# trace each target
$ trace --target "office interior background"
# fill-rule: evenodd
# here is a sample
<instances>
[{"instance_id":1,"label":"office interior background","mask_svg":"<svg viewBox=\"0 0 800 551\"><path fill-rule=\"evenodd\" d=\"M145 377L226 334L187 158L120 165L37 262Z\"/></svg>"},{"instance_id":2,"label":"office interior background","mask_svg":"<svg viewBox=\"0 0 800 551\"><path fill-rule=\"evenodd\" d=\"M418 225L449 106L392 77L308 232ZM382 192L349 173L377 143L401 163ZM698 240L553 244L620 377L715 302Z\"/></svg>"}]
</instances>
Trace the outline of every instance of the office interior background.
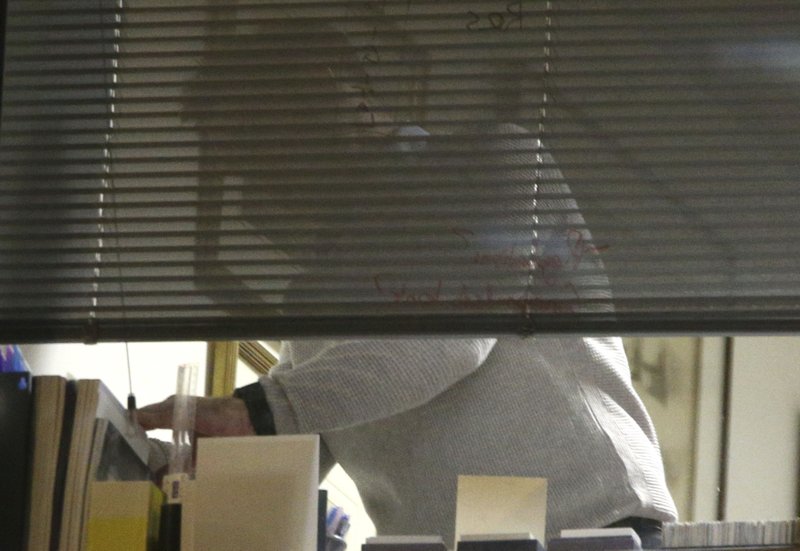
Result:
<instances>
[{"instance_id":1,"label":"office interior background","mask_svg":"<svg viewBox=\"0 0 800 551\"><path fill-rule=\"evenodd\" d=\"M800 463L800 341L797 337L800 255L798 136L800 124L800 3L781 0L469 2L441 2L442 13L425 11L426 2L345 2L354 11L340 14L360 68L344 58L343 69L280 74L271 82L235 81L263 62L252 51L264 46L262 23L271 24L270 2L241 2L230 17L220 2L194 2L189 10L158 1L96 3L96 8L64 13L59 2L10 1L3 96L2 167L3 246L0 253L3 334L12 342L107 340L98 344L30 344L22 349L35 370L103 378L122 401L129 392L124 340L140 341L168 328L186 342L129 344L134 391L142 405L172 393L178 364L206 365L206 338L250 338L266 327L279 327L281 336L310 330L293 316L306 310L285 291L287 279L302 280L330 322L323 332L354 312L348 299L366 297L360 329L424 318L431 328L511 332L615 331L625 335L632 376L657 425L669 481L684 520L782 519L797 516ZM615 299L598 307L595 282L577 297L544 277L534 318L505 301L476 295L489 273L514 291L530 286L504 248L478 249L467 221L491 199L508 205L521 176L507 168L507 157L459 132L461 124L487 121L526 120L533 136L519 146L537 153L528 163L543 186L569 181L596 240L581 246L582 254L601 253ZM381 208L350 225L334 215L328 175L343 173L340 197L359 202L375 171L364 158L337 152L319 157L303 148L338 136L311 132L322 115L330 123L378 125L386 102L399 119L432 132L433 161L413 173L441 185L431 193L444 208L431 214L429 202L409 214L421 224L394 227L396 188L371 196ZM324 198L318 210L293 209L292 190L250 177L274 171L252 148L252 127L276 117L294 129L280 134L292 144L278 160L311 179L301 183ZM298 110L282 83L298 77L314 100L326 97L329 77L353 103L350 111ZM281 247L319 255L307 264L337 276L319 287L297 275ZM228 300L240 298L210 326L180 326L185 311L215 316L221 308L208 296ZM434 301L411 301L437 292L436 281L455 274L449 311ZM343 45L323 32L302 37L303 47L339 53ZM390 255L405 231L430 249ZM342 242L360 245L352 271L341 271ZM396 140L391 167L421 138L419 134ZM323 243L304 242L312 220L325 220ZM240 51L206 37L230 32L244 37ZM562 207L547 207L547 197L528 221L548 222ZM455 143L463 166L451 176L438 168L453 159ZM294 33L307 13L287 13L283 24ZM388 183L413 187L416 182L397 171ZM475 302L487 304L479 325L475 325ZM549 199L572 199L557 188L548 188ZM511 185L490 187L499 172ZM246 381L255 376L244 367L236 371ZM268 229L277 233L283 244L267 240ZM387 14L371 13L378 4L389 6ZM469 286L471 306L458 293ZM575 220L558 226L569 235ZM542 154L545 141L556 162ZM462 44L481 45L452 54ZM234 104L221 100L234 89ZM274 102L254 101L269 92Z\"/></svg>"}]
</instances>

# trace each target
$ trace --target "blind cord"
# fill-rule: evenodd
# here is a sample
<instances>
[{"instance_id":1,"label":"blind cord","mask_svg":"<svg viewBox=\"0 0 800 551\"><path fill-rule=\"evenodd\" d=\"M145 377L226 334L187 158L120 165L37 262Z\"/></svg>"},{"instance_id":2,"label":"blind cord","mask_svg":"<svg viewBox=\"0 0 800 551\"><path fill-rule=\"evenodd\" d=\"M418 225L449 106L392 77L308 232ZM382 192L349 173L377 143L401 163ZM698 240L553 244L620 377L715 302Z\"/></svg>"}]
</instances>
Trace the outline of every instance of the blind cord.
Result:
<instances>
[{"instance_id":1,"label":"blind cord","mask_svg":"<svg viewBox=\"0 0 800 551\"><path fill-rule=\"evenodd\" d=\"M536 135L536 167L534 171L534 176L532 202L532 223L527 284L525 289L524 320L523 334L533 334L535 330L531 305L532 293L535 282L535 275L538 269L537 258L539 251L539 219L537 210L538 206L538 197L544 162L544 144L545 122L547 115L549 76L551 70L552 40L552 2L548 0L545 6L545 26L543 50L542 100L539 109L539 118Z\"/></svg>"},{"instance_id":2,"label":"blind cord","mask_svg":"<svg viewBox=\"0 0 800 551\"><path fill-rule=\"evenodd\" d=\"M136 398L133 389L133 381L127 322L127 314L126 295L121 258L119 236L118 210L116 206L116 191L112 166L113 161L112 148L112 137L115 130L116 100L116 92L118 84L118 77L121 32L122 14L125 6L123 0L116 0L116 12L113 16L114 21L113 36L111 43L112 54L109 61L112 68L111 75L111 84L107 87L108 99L108 127L105 136L105 146L103 150L104 164L104 177L102 183L103 190L100 195L100 205L98 214L101 220L99 225L101 234L97 256L99 265L103 252L104 242L102 235L105 230L105 226L102 222L105 212L104 205L107 199L105 190L109 190L111 223L114 232L115 252L119 282L119 297L121 308L121 316L124 336L125 358L128 378L129 392L127 398L127 410L132 421L136 422ZM100 266L95 271L96 276L100 277ZM99 285L95 283L95 290L99 292ZM92 300L97 307L97 296Z\"/></svg>"}]
</instances>

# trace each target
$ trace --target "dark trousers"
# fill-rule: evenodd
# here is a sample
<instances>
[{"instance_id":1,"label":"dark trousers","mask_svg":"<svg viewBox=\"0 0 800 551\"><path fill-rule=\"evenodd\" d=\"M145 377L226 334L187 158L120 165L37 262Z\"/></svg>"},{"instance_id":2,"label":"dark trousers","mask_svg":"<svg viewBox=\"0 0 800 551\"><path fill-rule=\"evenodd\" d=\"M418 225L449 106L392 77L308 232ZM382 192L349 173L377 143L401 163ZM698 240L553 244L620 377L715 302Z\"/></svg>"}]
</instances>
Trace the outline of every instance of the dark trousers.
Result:
<instances>
[{"instance_id":1,"label":"dark trousers","mask_svg":"<svg viewBox=\"0 0 800 551\"><path fill-rule=\"evenodd\" d=\"M657 520L639 517L628 517L608 525L607 527L630 527L639 535L643 549L660 549L662 546L662 523Z\"/></svg>"}]
</instances>

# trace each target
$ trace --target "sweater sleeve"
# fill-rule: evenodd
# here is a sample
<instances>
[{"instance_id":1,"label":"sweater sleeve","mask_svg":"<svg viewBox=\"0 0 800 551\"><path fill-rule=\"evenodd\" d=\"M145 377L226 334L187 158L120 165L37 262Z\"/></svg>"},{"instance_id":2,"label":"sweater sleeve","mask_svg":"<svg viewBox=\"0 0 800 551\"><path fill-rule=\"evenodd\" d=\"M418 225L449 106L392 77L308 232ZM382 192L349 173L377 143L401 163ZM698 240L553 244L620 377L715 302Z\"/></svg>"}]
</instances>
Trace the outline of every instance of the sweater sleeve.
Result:
<instances>
[{"instance_id":1,"label":"sweater sleeve","mask_svg":"<svg viewBox=\"0 0 800 551\"><path fill-rule=\"evenodd\" d=\"M345 428L388 417L424 404L481 366L494 345L495 339L393 339L389 340L321 340L295 341L284 344L280 363L261 379L279 433L315 433Z\"/></svg>"}]
</instances>

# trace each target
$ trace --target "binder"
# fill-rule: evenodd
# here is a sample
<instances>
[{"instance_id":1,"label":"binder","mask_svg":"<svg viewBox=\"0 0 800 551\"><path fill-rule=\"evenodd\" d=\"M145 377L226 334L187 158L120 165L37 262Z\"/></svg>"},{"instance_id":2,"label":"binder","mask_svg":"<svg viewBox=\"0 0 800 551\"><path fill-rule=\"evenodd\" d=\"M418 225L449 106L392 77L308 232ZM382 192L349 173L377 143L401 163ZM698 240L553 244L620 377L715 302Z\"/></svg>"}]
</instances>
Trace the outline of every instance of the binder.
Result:
<instances>
[{"instance_id":1,"label":"binder","mask_svg":"<svg viewBox=\"0 0 800 551\"><path fill-rule=\"evenodd\" d=\"M0 374L0 440L2 447L0 454L0 494L3 498L4 507L0 519L0 548L4 551L23 551L26 543L26 531L29 499L28 490L30 480L29 467L29 458L32 402L30 372L7 372Z\"/></svg>"}]
</instances>

